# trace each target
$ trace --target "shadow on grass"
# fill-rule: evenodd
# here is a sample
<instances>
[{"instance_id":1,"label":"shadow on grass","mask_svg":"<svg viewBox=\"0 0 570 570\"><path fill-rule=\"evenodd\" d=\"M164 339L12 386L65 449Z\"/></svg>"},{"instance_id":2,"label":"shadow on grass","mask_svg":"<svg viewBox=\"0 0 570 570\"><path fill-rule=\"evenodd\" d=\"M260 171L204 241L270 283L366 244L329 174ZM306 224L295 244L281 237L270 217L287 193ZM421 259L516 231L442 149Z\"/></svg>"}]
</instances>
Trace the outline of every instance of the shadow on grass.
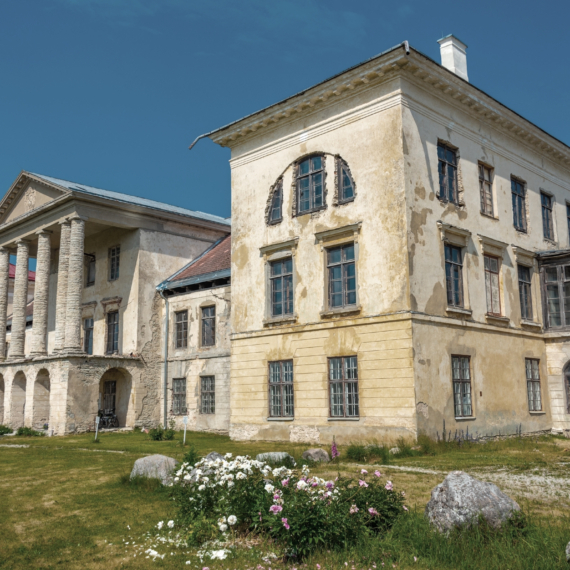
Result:
<instances>
[{"instance_id":1,"label":"shadow on grass","mask_svg":"<svg viewBox=\"0 0 570 570\"><path fill-rule=\"evenodd\" d=\"M159 479L140 476L136 476L131 478L130 473L125 473L119 476L119 482L121 486L126 487L134 491L140 491L146 493L168 494L167 487L164 486Z\"/></svg>"}]
</instances>

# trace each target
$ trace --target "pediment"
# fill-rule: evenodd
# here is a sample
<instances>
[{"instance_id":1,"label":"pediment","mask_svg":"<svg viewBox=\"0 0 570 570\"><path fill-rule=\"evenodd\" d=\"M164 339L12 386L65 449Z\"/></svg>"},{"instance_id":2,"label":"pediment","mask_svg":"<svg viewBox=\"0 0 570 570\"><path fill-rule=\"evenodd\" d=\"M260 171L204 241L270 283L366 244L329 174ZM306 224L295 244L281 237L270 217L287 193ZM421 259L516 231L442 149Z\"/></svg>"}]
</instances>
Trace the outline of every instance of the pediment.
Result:
<instances>
[{"instance_id":1,"label":"pediment","mask_svg":"<svg viewBox=\"0 0 570 570\"><path fill-rule=\"evenodd\" d=\"M0 225L8 223L29 213L60 197L67 192L55 186L43 181L28 173L23 171L0 202Z\"/></svg>"}]
</instances>

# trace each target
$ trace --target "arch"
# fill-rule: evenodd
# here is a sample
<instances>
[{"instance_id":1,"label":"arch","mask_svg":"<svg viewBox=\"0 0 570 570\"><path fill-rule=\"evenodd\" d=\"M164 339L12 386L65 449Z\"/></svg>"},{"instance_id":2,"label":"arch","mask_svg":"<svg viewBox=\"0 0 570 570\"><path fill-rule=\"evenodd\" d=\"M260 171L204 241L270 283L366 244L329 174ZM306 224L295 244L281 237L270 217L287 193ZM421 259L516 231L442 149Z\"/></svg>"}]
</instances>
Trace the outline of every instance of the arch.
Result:
<instances>
[{"instance_id":1,"label":"arch","mask_svg":"<svg viewBox=\"0 0 570 570\"><path fill-rule=\"evenodd\" d=\"M119 423L119 427L124 427L128 425L130 419L131 405L132 378L127 370L120 368L111 368L104 373L101 378L99 388L99 409L106 410L113 410L117 417Z\"/></svg>"},{"instance_id":2,"label":"arch","mask_svg":"<svg viewBox=\"0 0 570 570\"><path fill-rule=\"evenodd\" d=\"M10 423L12 428L16 429L24 426L27 380L25 375L22 371L18 371L15 375L12 383L10 409Z\"/></svg>"},{"instance_id":3,"label":"arch","mask_svg":"<svg viewBox=\"0 0 570 570\"><path fill-rule=\"evenodd\" d=\"M33 418L32 422L34 429L44 429L44 426L49 423L50 407L50 389L51 387L49 373L46 369L41 369L38 373L34 384L33 403Z\"/></svg>"},{"instance_id":4,"label":"arch","mask_svg":"<svg viewBox=\"0 0 570 570\"><path fill-rule=\"evenodd\" d=\"M4 424L5 402L5 383L4 378L2 374L0 374L0 424Z\"/></svg>"},{"instance_id":5,"label":"arch","mask_svg":"<svg viewBox=\"0 0 570 570\"><path fill-rule=\"evenodd\" d=\"M565 413L570 415L570 361L565 366L563 370L563 382L566 401L565 402Z\"/></svg>"}]
</instances>

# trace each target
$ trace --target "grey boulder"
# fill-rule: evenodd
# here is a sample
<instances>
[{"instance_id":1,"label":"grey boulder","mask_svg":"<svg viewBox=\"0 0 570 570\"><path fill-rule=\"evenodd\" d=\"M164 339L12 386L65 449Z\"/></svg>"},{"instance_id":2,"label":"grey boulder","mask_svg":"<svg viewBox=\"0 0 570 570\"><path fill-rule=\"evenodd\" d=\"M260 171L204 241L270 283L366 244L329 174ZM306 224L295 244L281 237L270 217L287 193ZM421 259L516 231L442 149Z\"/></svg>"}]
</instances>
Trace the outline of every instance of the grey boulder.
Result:
<instances>
[{"instance_id":1,"label":"grey boulder","mask_svg":"<svg viewBox=\"0 0 570 570\"><path fill-rule=\"evenodd\" d=\"M294 461L294 459L291 455L286 452L268 452L266 453L258 454L255 460L267 463L276 463L284 461L288 459Z\"/></svg>"},{"instance_id":2,"label":"grey boulder","mask_svg":"<svg viewBox=\"0 0 570 570\"><path fill-rule=\"evenodd\" d=\"M519 505L504 493L494 484L483 482L461 471L453 471L446 477L444 481L432 490L431 499L426 507L425 514L431 524L441 532L448 533L452 528L477 524L479 517L482 516L492 528L498 528L517 511L521 510Z\"/></svg>"},{"instance_id":3,"label":"grey boulder","mask_svg":"<svg viewBox=\"0 0 570 570\"><path fill-rule=\"evenodd\" d=\"M205 461L212 462L213 462L217 460L224 460L224 458L220 453L214 451L210 453L205 457Z\"/></svg>"},{"instance_id":4,"label":"grey boulder","mask_svg":"<svg viewBox=\"0 0 570 570\"><path fill-rule=\"evenodd\" d=\"M135 461L130 477L131 479L137 476L149 478L159 479L163 485L169 485L172 481L172 474L179 462L173 458L158 454L153 455L141 458Z\"/></svg>"},{"instance_id":5,"label":"grey boulder","mask_svg":"<svg viewBox=\"0 0 570 570\"><path fill-rule=\"evenodd\" d=\"M329 462L330 460L329 454L324 449L318 448L307 449L302 455L302 458L305 459L316 462Z\"/></svg>"}]
</instances>

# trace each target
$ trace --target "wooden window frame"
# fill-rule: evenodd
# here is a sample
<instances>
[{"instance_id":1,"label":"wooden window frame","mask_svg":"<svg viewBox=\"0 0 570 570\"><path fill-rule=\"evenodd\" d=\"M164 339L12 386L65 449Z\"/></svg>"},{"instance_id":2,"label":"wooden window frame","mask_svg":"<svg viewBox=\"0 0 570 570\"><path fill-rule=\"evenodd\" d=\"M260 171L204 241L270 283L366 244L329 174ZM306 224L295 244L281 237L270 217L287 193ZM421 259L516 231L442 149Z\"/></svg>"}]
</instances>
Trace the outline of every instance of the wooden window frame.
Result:
<instances>
[{"instance_id":1,"label":"wooden window frame","mask_svg":"<svg viewBox=\"0 0 570 570\"><path fill-rule=\"evenodd\" d=\"M175 349L180 349L187 348L188 342L188 310L184 310L180 311L175 311Z\"/></svg>"},{"instance_id":2,"label":"wooden window frame","mask_svg":"<svg viewBox=\"0 0 570 570\"><path fill-rule=\"evenodd\" d=\"M441 201L448 202L459 205L458 169L458 156L457 149L443 142L438 141L437 146L439 184L439 190L438 197ZM451 162L447 153L452 153ZM452 181L450 186L450 180Z\"/></svg>"},{"instance_id":3,"label":"wooden window frame","mask_svg":"<svg viewBox=\"0 0 570 570\"><path fill-rule=\"evenodd\" d=\"M201 325L200 337L201 343L201 347L214 347L216 344L216 305L209 305L207 306L200 307ZM207 329L208 323L211 323L211 343L207 337ZM213 315L205 315L206 311L211 310L209 309L213 309Z\"/></svg>"},{"instance_id":4,"label":"wooden window frame","mask_svg":"<svg viewBox=\"0 0 570 570\"><path fill-rule=\"evenodd\" d=\"M528 233L527 214L527 190L525 182L511 175L511 191L513 214L513 224L516 230L524 233Z\"/></svg>"},{"instance_id":5,"label":"wooden window frame","mask_svg":"<svg viewBox=\"0 0 570 570\"><path fill-rule=\"evenodd\" d=\"M87 287L93 286L95 284L96 274L96 256L93 254L84 254L88 259L85 275L86 280L85 285ZM93 268L92 275L92 280L91 277L91 268Z\"/></svg>"},{"instance_id":6,"label":"wooden window frame","mask_svg":"<svg viewBox=\"0 0 570 570\"><path fill-rule=\"evenodd\" d=\"M269 210L268 219L267 223L270 225L277 224L281 222L283 218L283 182L282 177L276 184L272 192L271 205Z\"/></svg>"},{"instance_id":7,"label":"wooden window frame","mask_svg":"<svg viewBox=\"0 0 570 570\"><path fill-rule=\"evenodd\" d=\"M334 419L351 418L360 419L359 385L358 364L358 358L356 354L350 356L336 357L329 357L327 360L327 367L329 394L329 418ZM333 385L341 385L342 407L342 415L339 414L333 415L335 404L333 404ZM341 378L331 378L333 371L332 365L334 361L340 361L340 366ZM348 385L354 385L354 390L351 395L356 401L348 405L347 400L348 393L347 391ZM354 359L355 366L351 366L350 370L354 371L355 376L349 379L348 375L347 361ZM356 413L347 413L350 406Z\"/></svg>"},{"instance_id":8,"label":"wooden window frame","mask_svg":"<svg viewBox=\"0 0 570 570\"><path fill-rule=\"evenodd\" d=\"M447 307L452 307L465 308L464 288L463 269L463 247L451 243L445 242L444 246L446 290ZM454 280L450 270L456 268L458 277L457 282L457 291L459 295L459 301L455 303L455 290L453 287ZM451 253L455 250L459 251L460 263L453 261L453 256L448 260L448 249ZM453 298L449 297L451 293Z\"/></svg>"},{"instance_id":9,"label":"wooden window frame","mask_svg":"<svg viewBox=\"0 0 570 570\"><path fill-rule=\"evenodd\" d=\"M326 208L325 195L325 164L326 160L325 155L319 154L313 154L298 161L296 165L295 176L296 182L297 204L296 210L297 215L302 215L321 210ZM303 180L308 180L309 204L308 209L301 209L301 185ZM319 185L316 181L319 174L321 179L320 188L321 186L320 197L321 202L320 205L315 205L316 199L316 189ZM301 174L301 166L305 161L309 161L309 171L305 174ZM313 159L319 158L321 162L320 168L313 168Z\"/></svg>"},{"instance_id":10,"label":"wooden window frame","mask_svg":"<svg viewBox=\"0 0 570 570\"><path fill-rule=\"evenodd\" d=\"M570 414L570 365L567 364L564 369L563 373L563 377L564 389L566 400L566 414Z\"/></svg>"},{"instance_id":11,"label":"wooden window frame","mask_svg":"<svg viewBox=\"0 0 570 570\"><path fill-rule=\"evenodd\" d=\"M454 406L454 413L456 418L470 418L474 417L473 408L473 394L472 385L471 362L471 357L467 355L459 355L455 354L451 355L452 383ZM464 378L465 370L464 363L466 359L467 363L468 378ZM469 404L464 403L464 398L467 393L469 397ZM459 361L459 367L456 369L454 365L456 361ZM456 397L457 393L460 397L460 402L458 403ZM459 377L456 377L455 372L457 370L459 371ZM456 388L456 385L460 386L459 393ZM466 385L470 390L465 391ZM458 405L460 407L458 415ZM465 408L469 405L469 409Z\"/></svg>"},{"instance_id":12,"label":"wooden window frame","mask_svg":"<svg viewBox=\"0 0 570 570\"><path fill-rule=\"evenodd\" d=\"M352 174L348 165L342 158L338 157L337 156L336 161L337 203L340 204L345 204L354 201L356 196L356 188ZM344 182L345 176L349 180L352 193L351 196L345 196L345 187Z\"/></svg>"},{"instance_id":13,"label":"wooden window frame","mask_svg":"<svg viewBox=\"0 0 570 570\"><path fill-rule=\"evenodd\" d=\"M487 314L493 316L502 316L501 303L501 296L500 292L501 286L501 260L499 257L487 254L483 254L484 262L485 284L487 308ZM494 302L492 283L488 291L487 288L487 274L492 275L496 275L497 283L497 297L499 312L492 311ZM497 270L493 271L490 267L487 267L487 259L494 260L497 262ZM491 296L491 299L489 299L489 292ZM492 277L488 278L491 282ZM489 305L489 301L492 303Z\"/></svg>"},{"instance_id":14,"label":"wooden window frame","mask_svg":"<svg viewBox=\"0 0 570 570\"><path fill-rule=\"evenodd\" d=\"M544 304L544 315L545 327L551 329L570 329L570 262L553 265L546 265L541 268L541 281ZM550 300L556 300L553 298L549 299L549 288L556 287L557 299L559 306L560 325L552 324L552 318L553 314L550 310ZM547 276L551 270L556 270L556 280L547 281Z\"/></svg>"},{"instance_id":15,"label":"wooden window frame","mask_svg":"<svg viewBox=\"0 0 570 570\"><path fill-rule=\"evenodd\" d=\"M285 360L268 362L268 407L269 417L274 418L294 418L294 370L292 358ZM279 412L275 414L275 396L279 401ZM278 370L278 380L275 380L276 376Z\"/></svg>"},{"instance_id":16,"label":"wooden window frame","mask_svg":"<svg viewBox=\"0 0 570 570\"><path fill-rule=\"evenodd\" d=\"M186 400L187 390L187 383L186 378L182 377L183 378L172 378L172 407L171 411L173 415L186 415L187 411L187 404ZM181 386L183 386L183 390L177 389Z\"/></svg>"},{"instance_id":17,"label":"wooden window frame","mask_svg":"<svg viewBox=\"0 0 570 570\"><path fill-rule=\"evenodd\" d=\"M200 413L204 415L212 415L216 413L215 408L215 375L206 375L200 377ZM211 382L209 385L206 383Z\"/></svg>"},{"instance_id":18,"label":"wooden window frame","mask_svg":"<svg viewBox=\"0 0 570 570\"><path fill-rule=\"evenodd\" d=\"M326 260L327 290L327 305L329 310L341 309L351 307L356 307L358 304L358 288L356 266L356 244L353 242L332 246L325 249ZM333 292L333 284L340 280L332 278L333 272L336 267L340 267L341 277L340 276L342 304L332 305L333 294L338 296L339 292ZM340 249L340 261L336 262L331 262L331 254ZM349 250L352 247L352 259L345 258L345 250ZM354 289L348 289L348 281L354 278ZM354 302L349 302L349 295L354 294ZM351 266L353 269L353 275L349 275Z\"/></svg>"},{"instance_id":19,"label":"wooden window frame","mask_svg":"<svg viewBox=\"0 0 570 570\"><path fill-rule=\"evenodd\" d=\"M269 262L269 271L270 311L271 318L278 317L294 316L294 299L293 258L292 257L285 257L275 260ZM282 309L281 313L276 313L275 309L277 304L275 301L275 294L281 292L281 305ZM282 267L282 272L278 275L274 275L274 268L279 265ZM290 270L286 270L286 263L290 263ZM276 292L277 284L280 284L281 290Z\"/></svg>"},{"instance_id":20,"label":"wooden window frame","mask_svg":"<svg viewBox=\"0 0 570 570\"><path fill-rule=\"evenodd\" d=\"M119 346L119 338L120 326L119 311L118 310L114 311L110 311L106 313L106 325L107 329L106 344L106 354L118 354ZM116 316L116 322L110 323L111 316Z\"/></svg>"},{"instance_id":21,"label":"wooden window frame","mask_svg":"<svg viewBox=\"0 0 570 570\"><path fill-rule=\"evenodd\" d=\"M93 354L93 345L94 323L94 317L87 317L83 319L83 329L84 333L83 344L83 349L86 354L91 355ZM90 326L87 326L89 321L90 321Z\"/></svg>"},{"instance_id":22,"label":"wooden window frame","mask_svg":"<svg viewBox=\"0 0 570 570\"><path fill-rule=\"evenodd\" d=\"M519 298L521 314L522 320L533 321L533 310L532 287L532 267L521 264L517 264L517 275L519 290ZM521 279L521 269L528 270L529 275L528 280ZM527 293L528 302L527 304L524 298L525 293Z\"/></svg>"},{"instance_id":23,"label":"wooden window frame","mask_svg":"<svg viewBox=\"0 0 570 570\"><path fill-rule=\"evenodd\" d=\"M481 212L484 215L494 217L493 185L493 168L490 167L483 163L479 162L478 165L480 190ZM488 174L488 179L486 178L485 174Z\"/></svg>"},{"instance_id":24,"label":"wooden window frame","mask_svg":"<svg viewBox=\"0 0 570 570\"><path fill-rule=\"evenodd\" d=\"M114 281L119 279L120 273L120 245L119 245L108 248L108 255L109 266L108 275L108 281Z\"/></svg>"},{"instance_id":25,"label":"wooden window frame","mask_svg":"<svg viewBox=\"0 0 570 570\"><path fill-rule=\"evenodd\" d=\"M554 200L553 196L541 190L540 194L543 231L543 238L550 241L555 241L554 232Z\"/></svg>"},{"instance_id":26,"label":"wooden window frame","mask_svg":"<svg viewBox=\"0 0 570 570\"><path fill-rule=\"evenodd\" d=\"M540 376L540 360L533 358L525 358L525 373L527 384L527 399L530 412L543 412L542 400ZM538 409L537 405L536 394L538 394ZM536 376L533 374L536 370ZM538 391L535 390L538 385ZM533 364L537 364L534 368Z\"/></svg>"}]
</instances>

